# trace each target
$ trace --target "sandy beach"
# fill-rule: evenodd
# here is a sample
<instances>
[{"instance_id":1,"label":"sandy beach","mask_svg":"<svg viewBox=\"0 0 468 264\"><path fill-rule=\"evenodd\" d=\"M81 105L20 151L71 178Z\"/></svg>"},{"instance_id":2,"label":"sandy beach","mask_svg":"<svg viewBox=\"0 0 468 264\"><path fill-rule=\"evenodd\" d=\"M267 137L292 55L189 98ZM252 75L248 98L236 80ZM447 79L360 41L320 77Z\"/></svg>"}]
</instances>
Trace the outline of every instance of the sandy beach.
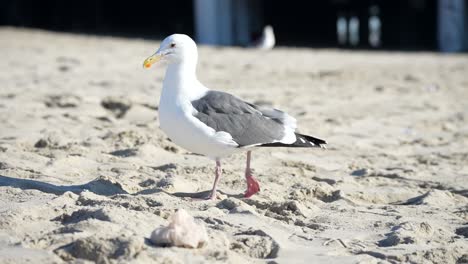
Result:
<instances>
[{"instance_id":1,"label":"sandy beach","mask_svg":"<svg viewBox=\"0 0 468 264\"><path fill-rule=\"evenodd\" d=\"M141 63L159 47L159 41L90 36L0 27L0 263L358 263L468 263L468 56L457 54L352 51L280 47L271 51L201 46L199 50L198 77L207 87L232 93L251 103L268 105L284 110L297 118L299 131L328 140L328 149L258 148L253 153L254 174L260 182L261 192L249 199L243 199L245 154L237 154L223 161L223 172L217 201L199 201L192 198L212 188L215 161L188 152L172 143L159 128L157 111L164 73L162 65L145 71ZM169 217L178 209L184 209L207 229L209 243L198 249L155 246L148 238L155 228L167 225Z\"/></svg>"}]
</instances>

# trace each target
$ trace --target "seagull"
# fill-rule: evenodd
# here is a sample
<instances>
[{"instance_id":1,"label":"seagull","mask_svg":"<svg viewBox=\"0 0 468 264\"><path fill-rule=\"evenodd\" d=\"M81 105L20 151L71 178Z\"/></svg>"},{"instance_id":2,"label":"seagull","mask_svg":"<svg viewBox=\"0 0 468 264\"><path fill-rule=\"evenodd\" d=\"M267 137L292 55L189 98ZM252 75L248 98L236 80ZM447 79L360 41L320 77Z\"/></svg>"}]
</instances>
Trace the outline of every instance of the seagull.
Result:
<instances>
[{"instance_id":1,"label":"seagull","mask_svg":"<svg viewBox=\"0 0 468 264\"><path fill-rule=\"evenodd\" d=\"M275 44L275 37L273 29L274 28L270 25L266 25L263 30L261 35L260 38L255 41L252 45L255 49L256 48L264 50L270 50L274 48Z\"/></svg>"},{"instance_id":2,"label":"seagull","mask_svg":"<svg viewBox=\"0 0 468 264\"><path fill-rule=\"evenodd\" d=\"M210 90L197 79L196 71L198 56L197 45L189 36L182 34L174 34L165 38L156 52L145 60L143 64L144 68L149 68L159 61L167 63L159 107L159 113L160 127L174 143L191 152L207 156L216 162L214 183L210 193L205 199L216 200L217 186L221 176L221 159L240 151L246 151L246 163L245 176L247 187L244 197L248 198L260 191L260 185L253 175L250 162L252 149L259 147L314 147L323 148L327 141L295 132L296 128L296 120L285 112L272 108L254 105L226 92Z\"/></svg>"}]
</instances>

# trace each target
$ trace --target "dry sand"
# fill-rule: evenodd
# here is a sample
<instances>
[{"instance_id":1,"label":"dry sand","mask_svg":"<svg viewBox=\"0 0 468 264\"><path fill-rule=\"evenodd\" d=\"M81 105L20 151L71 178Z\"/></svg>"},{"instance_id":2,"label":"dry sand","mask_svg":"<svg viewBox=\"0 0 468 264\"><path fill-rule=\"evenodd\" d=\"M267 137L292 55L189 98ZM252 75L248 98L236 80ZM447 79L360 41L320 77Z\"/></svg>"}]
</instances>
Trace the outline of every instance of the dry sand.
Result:
<instances>
[{"instance_id":1,"label":"dry sand","mask_svg":"<svg viewBox=\"0 0 468 264\"><path fill-rule=\"evenodd\" d=\"M199 77L208 87L233 93L251 102L273 105L297 117L300 131L329 140L328 150L308 149L257 149L253 155L255 174L261 183L261 192L249 200L240 197L246 187L243 178L245 156L240 154L224 160L218 201L193 201L191 194L209 190L213 181L214 161L189 153L170 142L158 127L157 109L164 71L161 67L147 71L142 68L142 60L157 49L159 42L141 40L86 36L7 28L0 28L0 263L7 263L82 263L95 261L101 263L334 263L468 263L468 57L464 55L444 55L429 53L350 52L346 51L282 48L267 52L243 49L200 47ZM152 230L168 224L168 217L181 207L206 226L210 242L201 249L156 247L148 240Z\"/></svg>"}]
</instances>

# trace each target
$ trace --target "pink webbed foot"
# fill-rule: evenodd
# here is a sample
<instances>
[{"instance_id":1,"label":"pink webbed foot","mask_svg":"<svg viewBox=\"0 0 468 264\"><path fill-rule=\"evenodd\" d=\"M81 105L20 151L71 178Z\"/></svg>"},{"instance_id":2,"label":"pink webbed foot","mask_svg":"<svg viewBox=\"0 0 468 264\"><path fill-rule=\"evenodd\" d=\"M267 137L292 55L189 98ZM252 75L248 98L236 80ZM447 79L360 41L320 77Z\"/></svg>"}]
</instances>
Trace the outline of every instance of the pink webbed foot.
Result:
<instances>
[{"instance_id":1,"label":"pink webbed foot","mask_svg":"<svg viewBox=\"0 0 468 264\"><path fill-rule=\"evenodd\" d=\"M246 177L247 185L247 189L244 195L245 198L248 198L260 191L260 186L258 181L252 176L248 176Z\"/></svg>"},{"instance_id":2,"label":"pink webbed foot","mask_svg":"<svg viewBox=\"0 0 468 264\"><path fill-rule=\"evenodd\" d=\"M216 200L217 196L217 187L221 174L221 164L220 160L216 160L215 179L211 192L203 199L206 200Z\"/></svg>"},{"instance_id":3,"label":"pink webbed foot","mask_svg":"<svg viewBox=\"0 0 468 264\"><path fill-rule=\"evenodd\" d=\"M217 194L216 190L215 192L211 191L213 192L209 192L211 193L205 197L204 200L212 200L212 201L217 199Z\"/></svg>"}]
</instances>

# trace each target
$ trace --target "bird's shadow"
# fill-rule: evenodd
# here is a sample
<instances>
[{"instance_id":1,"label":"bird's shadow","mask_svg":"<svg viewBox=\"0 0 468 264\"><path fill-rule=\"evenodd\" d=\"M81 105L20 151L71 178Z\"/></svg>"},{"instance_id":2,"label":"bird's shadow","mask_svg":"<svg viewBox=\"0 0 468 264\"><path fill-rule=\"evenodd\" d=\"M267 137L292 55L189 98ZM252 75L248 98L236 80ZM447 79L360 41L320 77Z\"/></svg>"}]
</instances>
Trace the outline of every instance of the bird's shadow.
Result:
<instances>
[{"instance_id":1,"label":"bird's shadow","mask_svg":"<svg viewBox=\"0 0 468 264\"><path fill-rule=\"evenodd\" d=\"M182 192L178 192L172 193L170 194L177 197L186 198L190 198L194 199L205 200L207 196L208 197L211 192L211 190L206 190L208 191L194 192L196 193ZM236 198L241 199L239 198L244 198L243 194L232 194L226 193L220 190L218 190L218 193L225 195L228 197Z\"/></svg>"},{"instance_id":2,"label":"bird's shadow","mask_svg":"<svg viewBox=\"0 0 468 264\"><path fill-rule=\"evenodd\" d=\"M137 195L146 195L163 192L169 195L181 198L191 198L197 200L206 200L206 197L208 197L211 191L211 190L202 191L198 192L177 192L171 193L159 188L154 188L150 189L145 189L134 194ZM232 194L224 192L218 189L218 193L225 195L228 197L237 198L244 198L243 194Z\"/></svg>"},{"instance_id":3,"label":"bird's shadow","mask_svg":"<svg viewBox=\"0 0 468 264\"><path fill-rule=\"evenodd\" d=\"M108 196L118 194L128 194L128 192L124 190L120 184L109 179L105 177L100 177L87 183L79 185L57 185L36 180L16 178L0 175L0 186L8 186L18 188L25 190L33 189L38 190L42 192L60 195L66 192L72 192L78 194L85 190L90 191L99 195Z\"/></svg>"},{"instance_id":4,"label":"bird's shadow","mask_svg":"<svg viewBox=\"0 0 468 264\"><path fill-rule=\"evenodd\" d=\"M99 195L108 196L119 194L131 194L124 190L121 184L105 177L100 177L87 183L79 185L57 185L37 180L16 178L0 175L0 186L8 186L22 189L23 190L38 190L45 193L49 193L57 195L60 195L66 192L72 192L78 194L86 190ZM159 188L153 188L147 189L132 194L135 195L148 195L163 192L169 195L182 198L191 198L197 200L204 200L209 195L210 190L192 193L188 192L179 192L171 193ZM243 198L243 194L229 194L218 190L218 192L232 198Z\"/></svg>"}]
</instances>

